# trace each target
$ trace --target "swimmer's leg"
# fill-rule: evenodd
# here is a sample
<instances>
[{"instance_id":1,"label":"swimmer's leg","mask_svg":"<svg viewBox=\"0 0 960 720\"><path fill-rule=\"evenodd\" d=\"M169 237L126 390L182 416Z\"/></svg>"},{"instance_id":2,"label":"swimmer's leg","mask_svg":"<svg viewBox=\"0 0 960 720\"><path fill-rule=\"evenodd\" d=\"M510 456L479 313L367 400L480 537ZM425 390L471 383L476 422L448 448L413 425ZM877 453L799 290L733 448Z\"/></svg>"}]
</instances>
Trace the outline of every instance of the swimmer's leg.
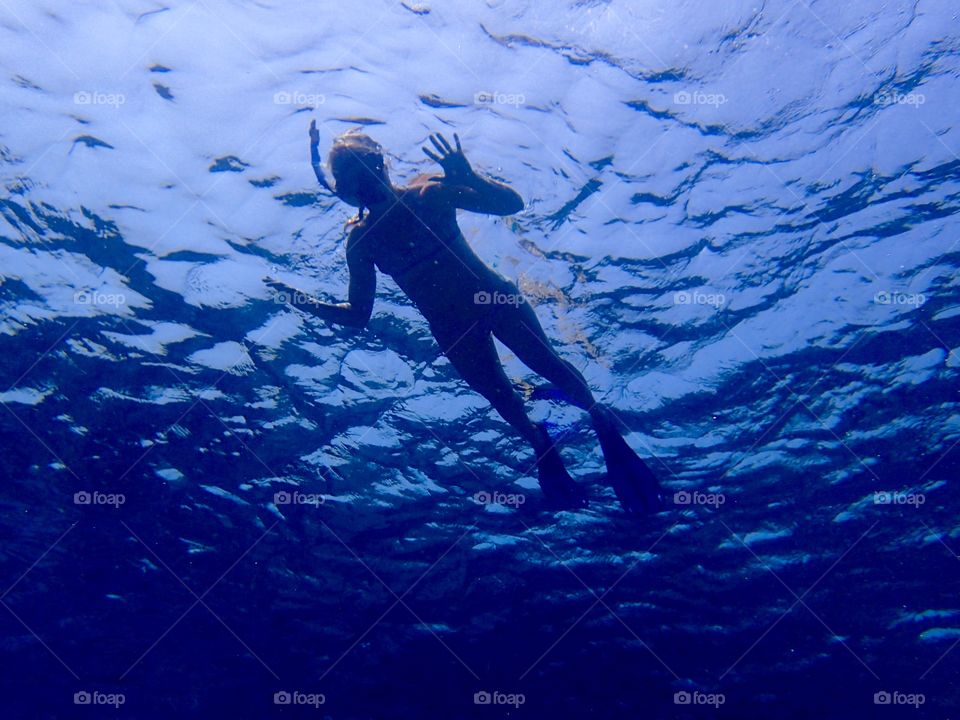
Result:
<instances>
[{"instance_id":1,"label":"swimmer's leg","mask_svg":"<svg viewBox=\"0 0 960 720\"><path fill-rule=\"evenodd\" d=\"M488 400L502 417L514 427L532 446L537 459L536 464L540 486L547 497L552 503L562 507L581 507L587 504L584 491L577 485L566 471L560 455L543 426L532 422L527 416L521 396L517 393L503 369L490 332L481 326L475 326L460 337L437 337L442 347L447 347L444 353L460 376L470 387Z\"/></svg>"},{"instance_id":2,"label":"swimmer's leg","mask_svg":"<svg viewBox=\"0 0 960 720\"><path fill-rule=\"evenodd\" d=\"M573 365L559 356L546 336L532 307L525 302L517 305L500 307L494 318L492 328L496 337L514 352L520 361L532 370L554 384L570 398L573 404L589 413L600 443L608 474L608 479L624 509L631 513L658 509L661 503L662 492L655 475L623 439L620 429L622 425L611 410L595 400L584 377Z\"/></svg>"}]
</instances>

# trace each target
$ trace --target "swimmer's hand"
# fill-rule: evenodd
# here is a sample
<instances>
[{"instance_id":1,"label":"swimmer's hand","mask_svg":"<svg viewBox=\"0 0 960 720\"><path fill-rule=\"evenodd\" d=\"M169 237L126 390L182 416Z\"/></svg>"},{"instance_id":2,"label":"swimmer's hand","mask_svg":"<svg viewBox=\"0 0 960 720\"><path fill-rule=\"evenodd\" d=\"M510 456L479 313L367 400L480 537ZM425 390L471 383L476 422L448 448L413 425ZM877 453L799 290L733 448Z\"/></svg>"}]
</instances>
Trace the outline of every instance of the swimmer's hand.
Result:
<instances>
[{"instance_id":1,"label":"swimmer's hand","mask_svg":"<svg viewBox=\"0 0 960 720\"><path fill-rule=\"evenodd\" d=\"M439 153L439 155L433 152L426 146L422 148L425 154L440 165L444 169L444 174L430 179L441 180L446 183L467 185L476 180L477 176L464 155L458 134L454 133L454 138L456 145L456 149L452 148L442 134L438 133L430 136L430 140Z\"/></svg>"},{"instance_id":2,"label":"swimmer's hand","mask_svg":"<svg viewBox=\"0 0 960 720\"><path fill-rule=\"evenodd\" d=\"M426 145L422 149L428 157L440 164L444 171L444 176L432 176L421 186L420 195L438 187L444 190L443 194L454 207L474 212L502 216L511 215L522 211L524 206L522 198L505 184L483 177L474 171L465 157L458 135L454 134L456 149L452 148L445 138L440 133L430 136L431 142L440 154L433 153Z\"/></svg>"},{"instance_id":3,"label":"swimmer's hand","mask_svg":"<svg viewBox=\"0 0 960 720\"><path fill-rule=\"evenodd\" d=\"M375 276L372 264L369 269L370 276L364 278L359 276L357 281L351 273L351 302L341 303L323 302L313 295L268 276L264 278L265 283L275 291L273 301L286 303L295 308L332 323L357 328L365 327L369 319L372 308L375 289Z\"/></svg>"},{"instance_id":4,"label":"swimmer's hand","mask_svg":"<svg viewBox=\"0 0 960 720\"><path fill-rule=\"evenodd\" d=\"M300 309L304 309L318 303L318 300L305 291L294 287L268 276L264 280L267 285L275 291L272 299L278 302L282 302L287 303L296 308Z\"/></svg>"},{"instance_id":5,"label":"swimmer's hand","mask_svg":"<svg viewBox=\"0 0 960 720\"><path fill-rule=\"evenodd\" d=\"M311 148L316 148L319 144L319 132L316 126L316 120L312 118L309 130L309 135L311 146Z\"/></svg>"}]
</instances>

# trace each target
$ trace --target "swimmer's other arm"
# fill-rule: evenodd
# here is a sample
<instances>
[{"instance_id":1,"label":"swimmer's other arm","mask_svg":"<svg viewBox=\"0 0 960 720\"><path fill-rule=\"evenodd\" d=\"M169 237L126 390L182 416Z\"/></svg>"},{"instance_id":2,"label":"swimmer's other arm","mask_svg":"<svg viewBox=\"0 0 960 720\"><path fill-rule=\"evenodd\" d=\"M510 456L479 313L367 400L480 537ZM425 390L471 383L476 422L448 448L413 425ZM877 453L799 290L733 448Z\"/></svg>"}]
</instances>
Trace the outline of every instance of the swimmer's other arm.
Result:
<instances>
[{"instance_id":1,"label":"swimmer's other arm","mask_svg":"<svg viewBox=\"0 0 960 720\"><path fill-rule=\"evenodd\" d=\"M519 194L504 184L481 176L475 172L465 157L458 135L454 134L455 148L440 133L429 136L436 152L427 147L423 148L425 154L440 165L444 171L444 175L431 178L438 185L444 189L444 197L456 207L473 212L505 216L520 212L525 205Z\"/></svg>"},{"instance_id":2,"label":"swimmer's other arm","mask_svg":"<svg viewBox=\"0 0 960 720\"><path fill-rule=\"evenodd\" d=\"M502 183L480 176L474 172L471 177L459 178L456 184L444 183L449 200L455 207L472 212L502 216L513 215L523 210L524 204L521 196L508 186Z\"/></svg>"},{"instance_id":3,"label":"swimmer's other arm","mask_svg":"<svg viewBox=\"0 0 960 720\"><path fill-rule=\"evenodd\" d=\"M353 229L347 241L347 262L350 275L348 295L348 302L340 303L329 303L323 302L303 291L271 278L267 278L267 284L281 294L282 299L292 306L333 323L358 328L365 327L371 316L376 292L376 270L372 259L363 250L361 230Z\"/></svg>"}]
</instances>

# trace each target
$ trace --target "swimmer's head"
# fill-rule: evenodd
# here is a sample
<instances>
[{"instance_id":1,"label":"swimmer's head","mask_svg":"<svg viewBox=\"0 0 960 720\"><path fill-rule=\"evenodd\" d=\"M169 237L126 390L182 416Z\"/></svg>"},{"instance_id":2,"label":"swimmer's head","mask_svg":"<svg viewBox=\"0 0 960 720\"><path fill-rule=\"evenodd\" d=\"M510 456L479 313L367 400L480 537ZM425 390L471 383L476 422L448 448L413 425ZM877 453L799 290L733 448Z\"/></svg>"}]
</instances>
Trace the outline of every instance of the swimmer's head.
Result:
<instances>
[{"instance_id":1,"label":"swimmer's head","mask_svg":"<svg viewBox=\"0 0 960 720\"><path fill-rule=\"evenodd\" d=\"M360 130L351 130L342 134L335 139L328 157L328 165L335 181L336 195L346 202L357 207L369 206L387 199L390 195L390 183L384 160L381 146Z\"/></svg>"}]
</instances>

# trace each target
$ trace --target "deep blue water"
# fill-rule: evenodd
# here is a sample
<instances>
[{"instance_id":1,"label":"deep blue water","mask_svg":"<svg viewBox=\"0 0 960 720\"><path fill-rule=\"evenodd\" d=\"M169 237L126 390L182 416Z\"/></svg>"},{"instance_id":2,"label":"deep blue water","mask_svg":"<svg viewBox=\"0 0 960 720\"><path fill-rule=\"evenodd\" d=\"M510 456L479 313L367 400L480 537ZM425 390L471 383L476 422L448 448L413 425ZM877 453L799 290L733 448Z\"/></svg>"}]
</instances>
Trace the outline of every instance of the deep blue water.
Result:
<instances>
[{"instance_id":1,"label":"deep blue water","mask_svg":"<svg viewBox=\"0 0 960 720\"><path fill-rule=\"evenodd\" d=\"M46 0L0 2L0 173L0 387L1 392L0 703L3 718L706 718L957 717L960 650L958 467L960 116L958 7L948 2L645 2L326 3L134 1L78 6ZM345 299L347 276L342 240L349 209L318 191L307 160L308 119L321 125L321 145L359 123L386 148L396 181L433 169L419 149L431 131L458 132L474 166L514 186L528 205L510 219L461 214L463 233L486 262L520 285L557 347L631 430L628 440L655 469L671 499L663 513L629 519L603 481L604 464L588 422L500 345L507 372L529 398L531 414L548 422L573 475L591 489L588 510L551 512L537 487L531 452L441 356L425 322L388 277L380 276L373 320L363 332L331 327L277 304L262 279L271 274L328 298ZM523 499L522 504L478 505L477 492Z\"/></svg>"}]
</instances>

